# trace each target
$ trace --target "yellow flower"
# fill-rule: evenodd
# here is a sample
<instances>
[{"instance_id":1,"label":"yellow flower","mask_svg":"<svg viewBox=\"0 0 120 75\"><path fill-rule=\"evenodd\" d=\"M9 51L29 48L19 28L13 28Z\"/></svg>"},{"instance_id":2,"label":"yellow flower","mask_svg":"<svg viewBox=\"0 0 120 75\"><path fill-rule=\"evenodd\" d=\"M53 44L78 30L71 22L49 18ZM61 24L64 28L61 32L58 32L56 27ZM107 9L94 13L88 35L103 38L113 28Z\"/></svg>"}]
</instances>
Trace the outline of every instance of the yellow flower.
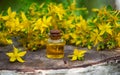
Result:
<instances>
[{"instance_id":1,"label":"yellow flower","mask_svg":"<svg viewBox=\"0 0 120 75\"><path fill-rule=\"evenodd\" d=\"M50 15L47 19L46 16L43 16L42 20L41 18L37 20L33 29L34 30L40 30L42 34L44 32L46 28L48 28L51 24L51 22L50 22L52 18Z\"/></svg>"},{"instance_id":2,"label":"yellow flower","mask_svg":"<svg viewBox=\"0 0 120 75\"><path fill-rule=\"evenodd\" d=\"M65 40L69 40L70 36L69 34L64 34L63 37Z\"/></svg>"},{"instance_id":3,"label":"yellow flower","mask_svg":"<svg viewBox=\"0 0 120 75\"><path fill-rule=\"evenodd\" d=\"M22 30L21 29L22 24L21 26L20 23L19 18L14 18L16 19L12 19L7 21L6 22L5 24L8 29L9 33L18 31ZM23 26L23 28L24 28L24 27Z\"/></svg>"},{"instance_id":4,"label":"yellow flower","mask_svg":"<svg viewBox=\"0 0 120 75\"><path fill-rule=\"evenodd\" d=\"M98 30L96 29L95 28L94 32L91 33L91 37L90 41L94 43L94 47L95 46L101 41L103 41L103 39L100 34Z\"/></svg>"},{"instance_id":5,"label":"yellow flower","mask_svg":"<svg viewBox=\"0 0 120 75\"><path fill-rule=\"evenodd\" d=\"M78 36L74 33L70 33L70 35L72 38L71 43L76 43L76 45L80 44L82 42L77 40L78 38Z\"/></svg>"},{"instance_id":6,"label":"yellow flower","mask_svg":"<svg viewBox=\"0 0 120 75\"><path fill-rule=\"evenodd\" d=\"M76 34L76 32L72 33L69 34L69 39L70 37L73 38L69 41L73 44L75 43L75 45L80 45L82 42L82 46L84 46L86 44L87 40L84 35Z\"/></svg>"},{"instance_id":7,"label":"yellow flower","mask_svg":"<svg viewBox=\"0 0 120 75\"><path fill-rule=\"evenodd\" d=\"M62 27L67 29L70 28L74 28L75 26L73 23L72 25L73 19L68 19L70 20L64 20L62 23Z\"/></svg>"},{"instance_id":8,"label":"yellow flower","mask_svg":"<svg viewBox=\"0 0 120 75\"><path fill-rule=\"evenodd\" d=\"M11 39L6 39L6 40L8 44L12 44L13 43Z\"/></svg>"},{"instance_id":9,"label":"yellow flower","mask_svg":"<svg viewBox=\"0 0 120 75\"><path fill-rule=\"evenodd\" d=\"M51 12L53 16L55 14L58 16L59 20L63 20L62 19L65 13L65 11L62 4L56 5L55 5L51 3L49 6L49 10L48 8L50 14Z\"/></svg>"},{"instance_id":10,"label":"yellow flower","mask_svg":"<svg viewBox=\"0 0 120 75\"><path fill-rule=\"evenodd\" d=\"M88 30L87 25L87 21L85 19L84 20L82 16L79 16L79 19L77 19L81 21L76 24L76 29L79 31L77 32L82 31L87 31Z\"/></svg>"},{"instance_id":11,"label":"yellow flower","mask_svg":"<svg viewBox=\"0 0 120 75\"><path fill-rule=\"evenodd\" d=\"M16 60L22 63L25 62L21 57L23 57L26 53L26 51L18 52L20 51L16 48L14 47L13 46L14 50L15 51L8 53L5 54L10 57L10 62L15 62Z\"/></svg>"},{"instance_id":12,"label":"yellow flower","mask_svg":"<svg viewBox=\"0 0 120 75\"><path fill-rule=\"evenodd\" d=\"M87 51L86 50L82 50L74 49L73 55L69 55L68 57L72 57L72 61L77 60L83 60L84 59L84 55Z\"/></svg>"},{"instance_id":13,"label":"yellow flower","mask_svg":"<svg viewBox=\"0 0 120 75\"><path fill-rule=\"evenodd\" d=\"M108 24L104 24L98 25L99 29L101 30L100 35L102 35L106 32L111 35L112 35L112 30L110 24L109 26L109 22Z\"/></svg>"},{"instance_id":14,"label":"yellow flower","mask_svg":"<svg viewBox=\"0 0 120 75\"><path fill-rule=\"evenodd\" d=\"M72 10L76 10L76 0L73 0L72 4L69 6L69 9Z\"/></svg>"},{"instance_id":15,"label":"yellow flower","mask_svg":"<svg viewBox=\"0 0 120 75\"><path fill-rule=\"evenodd\" d=\"M98 11L98 15L101 16L105 15L103 16L108 15L109 15L109 13L106 8L105 6L104 8L103 8Z\"/></svg>"},{"instance_id":16,"label":"yellow flower","mask_svg":"<svg viewBox=\"0 0 120 75\"><path fill-rule=\"evenodd\" d=\"M16 12L12 12L11 9L11 7L9 7L7 11L8 15L6 16L2 16L2 19L5 20L11 19L15 18L16 14Z\"/></svg>"},{"instance_id":17,"label":"yellow flower","mask_svg":"<svg viewBox=\"0 0 120 75\"><path fill-rule=\"evenodd\" d=\"M93 46L89 45L87 47L89 50L93 48L91 47Z\"/></svg>"}]
</instances>

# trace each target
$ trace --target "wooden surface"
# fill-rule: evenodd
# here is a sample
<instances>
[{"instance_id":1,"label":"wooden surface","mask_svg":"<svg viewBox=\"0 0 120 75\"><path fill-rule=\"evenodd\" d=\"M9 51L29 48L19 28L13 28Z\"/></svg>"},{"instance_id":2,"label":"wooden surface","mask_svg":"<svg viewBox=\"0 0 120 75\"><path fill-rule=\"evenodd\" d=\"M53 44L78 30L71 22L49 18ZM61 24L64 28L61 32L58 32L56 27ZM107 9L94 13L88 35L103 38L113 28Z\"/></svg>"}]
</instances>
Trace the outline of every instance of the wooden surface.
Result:
<instances>
[{"instance_id":1,"label":"wooden surface","mask_svg":"<svg viewBox=\"0 0 120 75\"><path fill-rule=\"evenodd\" d=\"M88 50L85 48L80 48L78 49L87 50L87 53L85 55L85 60L83 61L71 61L70 58L66 57L70 54L72 54L74 48L77 48L74 46L68 45L66 46L65 47L65 57L62 59L50 59L46 58L45 49L43 49L35 51L31 52L33 51L28 51L24 58L24 60L27 62L23 63L15 62L16 63L11 63L9 62L9 58L7 57L5 53L8 52L12 51L12 46L10 46L0 47L0 70L11 70L26 71L33 71L37 69L59 69L70 68L81 67L85 67L96 64L103 62L107 62L111 61L111 60L115 62L116 60L119 61L120 59L120 49L111 50L110 52L110 50L100 51L92 50Z\"/></svg>"}]
</instances>

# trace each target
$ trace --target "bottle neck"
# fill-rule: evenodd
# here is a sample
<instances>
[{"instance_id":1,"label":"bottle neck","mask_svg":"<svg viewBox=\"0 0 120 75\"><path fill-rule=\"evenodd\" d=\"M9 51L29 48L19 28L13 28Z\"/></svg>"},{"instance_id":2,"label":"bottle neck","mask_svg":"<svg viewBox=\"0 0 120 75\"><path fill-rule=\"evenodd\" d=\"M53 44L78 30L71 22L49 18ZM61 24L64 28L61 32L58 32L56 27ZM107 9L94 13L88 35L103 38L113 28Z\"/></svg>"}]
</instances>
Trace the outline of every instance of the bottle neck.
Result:
<instances>
[{"instance_id":1,"label":"bottle neck","mask_svg":"<svg viewBox=\"0 0 120 75\"><path fill-rule=\"evenodd\" d=\"M61 36L54 36L50 35L50 39L53 40L57 40L61 39Z\"/></svg>"}]
</instances>

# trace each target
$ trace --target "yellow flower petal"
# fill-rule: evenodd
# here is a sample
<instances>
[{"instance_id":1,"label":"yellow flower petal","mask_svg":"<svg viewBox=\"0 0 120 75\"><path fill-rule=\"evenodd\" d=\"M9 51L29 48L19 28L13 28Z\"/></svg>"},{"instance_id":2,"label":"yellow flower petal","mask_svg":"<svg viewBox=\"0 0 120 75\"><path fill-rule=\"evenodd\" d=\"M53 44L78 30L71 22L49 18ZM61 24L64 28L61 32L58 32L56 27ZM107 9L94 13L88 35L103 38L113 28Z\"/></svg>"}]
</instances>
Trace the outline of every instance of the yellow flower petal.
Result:
<instances>
[{"instance_id":1,"label":"yellow flower petal","mask_svg":"<svg viewBox=\"0 0 120 75\"><path fill-rule=\"evenodd\" d=\"M25 55L26 53L26 51L22 51L24 52L19 52L18 55L19 56L21 57Z\"/></svg>"},{"instance_id":2,"label":"yellow flower petal","mask_svg":"<svg viewBox=\"0 0 120 75\"><path fill-rule=\"evenodd\" d=\"M105 32L110 33L108 34L112 35L112 30L110 29Z\"/></svg>"},{"instance_id":3,"label":"yellow flower petal","mask_svg":"<svg viewBox=\"0 0 120 75\"><path fill-rule=\"evenodd\" d=\"M83 55L88 51L83 50L79 50L79 54L77 55Z\"/></svg>"},{"instance_id":4,"label":"yellow flower petal","mask_svg":"<svg viewBox=\"0 0 120 75\"><path fill-rule=\"evenodd\" d=\"M52 17L53 16L51 16L47 18L47 23L49 23L51 21Z\"/></svg>"},{"instance_id":5,"label":"yellow flower petal","mask_svg":"<svg viewBox=\"0 0 120 75\"><path fill-rule=\"evenodd\" d=\"M72 58L72 61L77 60L77 56L74 55Z\"/></svg>"},{"instance_id":6,"label":"yellow flower petal","mask_svg":"<svg viewBox=\"0 0 120 75\"><path fill-rule=\"evenodd\" d=\"M87 46L89 50L93 47L89 45Z\"/></svg>"},{"instance_id":7,"label":"yellow flower petal","mask_svg":"<svg viewBox=\"0 0 120 75\"><path fill-rule=\"evenodd\" d=\"M101 30L100 35L103 35L105 32L106 31L102 31Z\"/></svg>"},{"instance_id":8,"label":"yellow flower petal","mask_svg":"<svg viewBox=\"0 0 120 75\"><path fill-rule=\"evenodd\" d=\"M3 21L4 20L8 20L9 18L9 16L2 16Z\"/></svg>"},{"instance_id":9,"label":"yellow flower petal","mask_svg":"<svg viewBox=\"0 0 120 75\"><path fill-rule=\"evenodd\" d=\"M8 15L12 14L11 13L11 7L9 7L7 11Z\"/></svg>"},{"instance_id":10,"label":"yellow flower petal","mask_svg":"<svg viewBox=\"0 0 120 75\"><path fill-rule=\"evenodd\" d=\"M6 39L6 42L7 40L8 44L12 44L13 43L12 40L10 40Z\"/></svg>"},{"instance_id":11,"label":"yellow flower petal","mask_svg":"<svg viewBox=\"0 0 120 75\"><path fill-rule=\"evenodd\" d=\"M21 12L21 16L24 22L25 20L26 22L27 18L24 12Z\"/></svg>"},{"instance_id":12,"label":"yellow flower petal","mask_svg":"<svg viewBox=\"0 0 120 75\"><path fill-rule=\"evenodd\" d=\"M43 16L43 22L46 22L46 16Z\"/></svg>"},{"instance_id":13,"label":"yellow flower petal","mask_svg":"<svg viewBox=\"0 0 120 75\"><path fill-rule=\"evenodd\" d=\"M12 53L6 53L7 56L12 57L15 55Z\"/></svg>"},{"instance_id":14,"label":"yellow flower petal","mask_svg":"<svg viewBox=\"0 0 120 75\"><path fill-rule=\"evenodd\" d=\"M74 49L74 53L72 54L77 55L79 54L79 50L78 49Z\"/></svg>"},{"instance_id":15,"label":"yellow flower petal","mask_svg":"<svg viewBox=\"0 0 120 75\"><path fill-rule=\"evenodd\" d=\"M17 56L17 60L22 63L25 62L22 58L18 57Z\"/></svg>"},{"instance_id":16,"label":"yellow flower petal","mask_svg":"<svg viewBox=\"0 0 120 75\"><path fill-rule=\"evenodd\" d=\"M68 40L70 38L69 34L64 34L63 37L64 39Z\"/></svg>"},{"instance_id":17,"label":"yellow flower petal","mask_svg":"<svg viewBox=\"0 0 120 75\"><path fill-rule=\"evenodd\" d=\"M81 42L82 41L78 41L77 40L76 45L79 45Z\"/></svg>"},{"instance_id":18,"label":"yellow flower petal","mask_svg":"<svg viewBox=\"0 0 120 75\"><path fill-rule=\"evenodd\" d=\"M14 18L16 16L16 12L11 12L13 13L9 14L10 18Z\"/></svg>"},{"instance_id":19,"label":"yellow flower petal","mask_svg":"<svg viewBox=\"0 0 120 75\"><path fill-rule=\"evenodd\" d=\"M11 57L10 60L10 62L13 62L17 59L15 57Z\"/></svg>"},{"instance_id":20,"label":"yellow flower petal","mask_svg":"<svg viewBox=\"0 0 120 75\"><path fill-rule=\"evenodd\" d=\"M15 56L16 55L18 54L18 49L13 46Z\"/></svg>"}]
</instances>

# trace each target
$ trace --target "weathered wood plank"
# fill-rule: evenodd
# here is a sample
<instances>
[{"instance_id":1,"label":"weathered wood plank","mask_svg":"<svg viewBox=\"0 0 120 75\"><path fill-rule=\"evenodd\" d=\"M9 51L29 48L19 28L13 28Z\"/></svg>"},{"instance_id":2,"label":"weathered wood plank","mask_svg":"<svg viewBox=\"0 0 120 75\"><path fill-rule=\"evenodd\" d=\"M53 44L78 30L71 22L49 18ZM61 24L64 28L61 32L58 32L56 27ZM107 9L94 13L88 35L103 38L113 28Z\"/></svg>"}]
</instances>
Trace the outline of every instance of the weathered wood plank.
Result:
<instances>
[{"instance_id":1,"label":"weathered wood plank","mask_svg":"<svg viewBox=\"0 0 120 75\"><path fill-rule=\"evenodd\" d=\"M45 54L46 49L43 49L32 52L33 51L28 51L28 52L24 58L26 62L24 63L14 62L16 63L10 63L7 56L6 57L5 53L11 51L12 49L12 47L11 46L1 47L0 48L0 70L11 70L26 71L34 71L36 69L59 69L70 68L81 67L85 67L96 64L103 62L108 62L112 60L112 61L116 62L117 59L117 62L120 61L120 49L110 50L112 51L107 50L103 51L89 50L88 50L85 48L80 48L78 49L83 49L87 50L87 53L85 55L85 60L83 61L71 61L67 56L70 54L72 54L74 48L76 48L75 46L67 45L65 47L65 57L62 59L50 59L46 58L46 54Z\"/></svg>"}]
</instances>

